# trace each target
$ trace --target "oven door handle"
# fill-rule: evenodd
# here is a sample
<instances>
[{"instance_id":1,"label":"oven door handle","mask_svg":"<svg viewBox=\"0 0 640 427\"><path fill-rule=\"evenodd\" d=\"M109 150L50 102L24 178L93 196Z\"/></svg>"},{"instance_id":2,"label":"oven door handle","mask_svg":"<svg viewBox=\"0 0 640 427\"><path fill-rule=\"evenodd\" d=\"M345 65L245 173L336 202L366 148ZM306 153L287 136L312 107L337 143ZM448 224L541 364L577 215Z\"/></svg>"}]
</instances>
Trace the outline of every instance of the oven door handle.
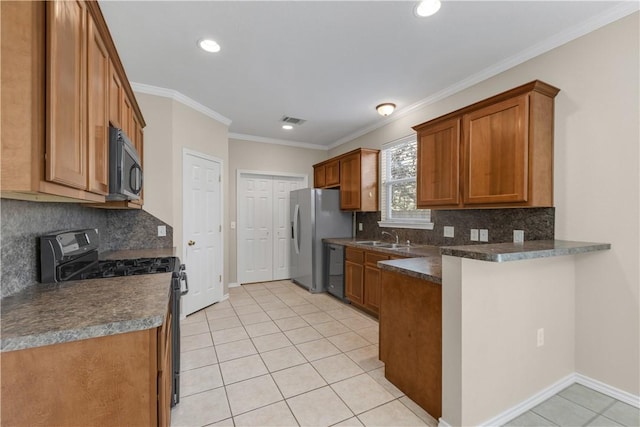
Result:
<instances>
[{"instance_id":1,"label":"oven door handle","mask_svg":"<svg viewBox=\"0 0 640 427\"><path fill-rule=\"evenodd\" d=\"M180 274L180 281L185 283L185 290L183 291L181 291L181 295L185 295L189 292L188 281L188 277L186 272L184 271L183 270Z\"/></svg>"}]
</instances>

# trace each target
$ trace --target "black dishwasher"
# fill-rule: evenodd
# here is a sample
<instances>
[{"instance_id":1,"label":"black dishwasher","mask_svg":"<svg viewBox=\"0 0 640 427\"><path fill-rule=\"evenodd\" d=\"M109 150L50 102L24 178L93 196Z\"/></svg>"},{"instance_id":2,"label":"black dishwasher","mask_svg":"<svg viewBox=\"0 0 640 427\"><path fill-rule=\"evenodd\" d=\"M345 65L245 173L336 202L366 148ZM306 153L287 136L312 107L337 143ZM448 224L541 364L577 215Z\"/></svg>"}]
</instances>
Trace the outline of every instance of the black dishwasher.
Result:
<instances>
[{"instance_id":1,"label":"black dishwasher","mask_svg":"<svg viewBox=\"0 0 640 427\"><path fill-rule=\"evenodd\" d=\"M329 293L344 301L348 301L345 297L344 272L344 246L335 244L325 243L324 246L325 253L324 260L324 283L326 286Z\"/></svg>"}]
</instances>

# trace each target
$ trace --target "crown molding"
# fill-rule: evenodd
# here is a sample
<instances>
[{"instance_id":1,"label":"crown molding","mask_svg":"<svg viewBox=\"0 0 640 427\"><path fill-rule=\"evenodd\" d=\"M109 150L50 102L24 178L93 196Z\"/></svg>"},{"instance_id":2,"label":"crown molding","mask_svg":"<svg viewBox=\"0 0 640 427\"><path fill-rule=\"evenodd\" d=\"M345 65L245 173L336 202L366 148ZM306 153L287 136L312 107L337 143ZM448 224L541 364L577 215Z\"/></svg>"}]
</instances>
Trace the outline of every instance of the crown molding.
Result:
<instances>
[{"instance_id":1,"label":"crown molding","mask_svg":"<svg viewBox=\"0 0 640 427\"><path fill-rule=\"evenodd\" d=\"M229 139L234 139L255 142L288 146L299 148L305 148L324 151L327 151L331 148L323 145L300 142L276 139L274 138L263 137L252 135L233 133L228 134Z\"/></svg>"},{"instance_id":2,"label":"crown molding","mask_svg":"<svg viewBox=\"0 0 640 427\"><path fill-rule=\"evenodd\" d=\"M628 0L578 25L569 28L541 42L456 83L430 96L397 111L393 115L346 136L329 145L330 150L341 145L393 122L417 110L442 100L527 61L627 16L640 10L640 2Z\"/></svg>"},{"instance_id":3,"label":"crown molding","mask_svg":"<svg viewBox=\"0 0 640 427\"><path fill-rule=\"evenodd\" d=\"M131 82L132 89L136 92L168 98L181 103L227 126L231 126L232 120L203 105L179 92L175 90L139 83Z\"/></svg>"}]
</instances>

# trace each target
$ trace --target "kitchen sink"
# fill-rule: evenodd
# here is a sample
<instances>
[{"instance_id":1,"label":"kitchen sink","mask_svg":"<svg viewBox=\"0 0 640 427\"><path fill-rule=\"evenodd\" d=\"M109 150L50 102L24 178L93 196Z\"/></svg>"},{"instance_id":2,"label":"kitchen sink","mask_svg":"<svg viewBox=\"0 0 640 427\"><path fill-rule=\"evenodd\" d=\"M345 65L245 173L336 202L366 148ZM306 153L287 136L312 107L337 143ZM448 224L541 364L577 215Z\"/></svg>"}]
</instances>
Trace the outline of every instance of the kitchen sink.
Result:
<instances>
[{"instance_id":1,"label":"kitchen sink","mask_svg":"<svg viewBox=\"0 0 640 427\"><path fill-rule=\"evenodd\" d=\"M391 244L389 243L384 242L380 241L357 241L354 243L358 244L370 246L383 247L391 247Z\"/></svg>"},{"instance_id":2,"label":"kitchen sink","mask_svg":"<svg viewBox=\"0 0 640 427\"><path fill-rule=\"evenodd\" d=\"M395 249L400 250L408 250L409 248L410 247L405 244L401 244L391 243L380 241L357 241L354 243L358 244L376 247L383 248Z\"/></svg>"}]
</instances>

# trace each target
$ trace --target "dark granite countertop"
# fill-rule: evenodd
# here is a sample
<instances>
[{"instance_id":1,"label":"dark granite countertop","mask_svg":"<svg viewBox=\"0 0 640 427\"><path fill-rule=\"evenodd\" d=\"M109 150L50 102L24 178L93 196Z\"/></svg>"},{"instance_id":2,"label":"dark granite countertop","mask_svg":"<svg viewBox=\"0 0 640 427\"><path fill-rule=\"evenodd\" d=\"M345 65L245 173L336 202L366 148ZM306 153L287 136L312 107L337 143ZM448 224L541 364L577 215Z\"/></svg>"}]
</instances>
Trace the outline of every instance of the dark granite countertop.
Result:
<instances>
[{"instance_id":1,"label":"dark granite countertop","mask_svg":"<svg viewBox=\"0 0 640 427\"><path fill-rule=\"evenodd\" d=\"M502 262L571 255L611 249L611 244L604 243L581 242L558 240L540 240L538 241L526 241L522 243L504 243L458 246L442 247L441 250L442 255L448 255L458 257L494 262Z\"/></svg>"},{"instance_id":2,"label":"dark granite countertop","mask_svg":"<svg viewBox=\"0 0 640 427\"><path fill-rule=\"evenodd\" d=\"M171 273L154 274L74 281L55 284L40 284L31 286L14 295L1 299L0 350L7 351L23 349L154 328L162 324L166 313L171 291Z\"/></svg>"},{"instance_id":3,"label":"dark granite countertop","mask_svg":"<svg viewBox=\"0 0 640 427\"><path fill-rule=\"evenodd\" d=\"M439 247L429 245L413 244L407 247L407 246L402 245L394 249L385 247L368 245L357 243L364 240L359 239L345 238L327 238L322 241L326 243L331 243L358 248L359 249L386 253L392 255L411 258L422 257L430 257L435 254L439 254Z\"/></svg>"},{"instance_id":4,"label":"dark granite countertop","mask_svg":"<svg viewBox=\"0 0 640 427\"><path fill-rule=\"evenodd\" d=\"M377 262L378 266L382 269L404 274L421 279L437 283L441 283L442 274L441 269L441 259L440 248L429 245L413 245L396 249L360 244L358 239L323 239L324 242L337 244L354 247L361 249L387 253L391 255L402 256L408 258Z\"/></svg>"},{"instance_id":5,"label":"dark granite countertop","mask_svg":"<svg viewBox=\"0 0 640 427\"><path fill-rule=\"evenodd\" d=\"M552 240L526 241L522 243L503 243L440 247L425 245L415 245L410 248L394 249L359 244L357 239L324 239L325 242L355 247L362 249L379 251L411 258L377 262L381 269L403 274L437 283L442 283L442 264L441 255L446 255L492 262L503 262L578 254L611 249L611 245L607 243L599 243Z\"/></svg>"}]
</instances>

